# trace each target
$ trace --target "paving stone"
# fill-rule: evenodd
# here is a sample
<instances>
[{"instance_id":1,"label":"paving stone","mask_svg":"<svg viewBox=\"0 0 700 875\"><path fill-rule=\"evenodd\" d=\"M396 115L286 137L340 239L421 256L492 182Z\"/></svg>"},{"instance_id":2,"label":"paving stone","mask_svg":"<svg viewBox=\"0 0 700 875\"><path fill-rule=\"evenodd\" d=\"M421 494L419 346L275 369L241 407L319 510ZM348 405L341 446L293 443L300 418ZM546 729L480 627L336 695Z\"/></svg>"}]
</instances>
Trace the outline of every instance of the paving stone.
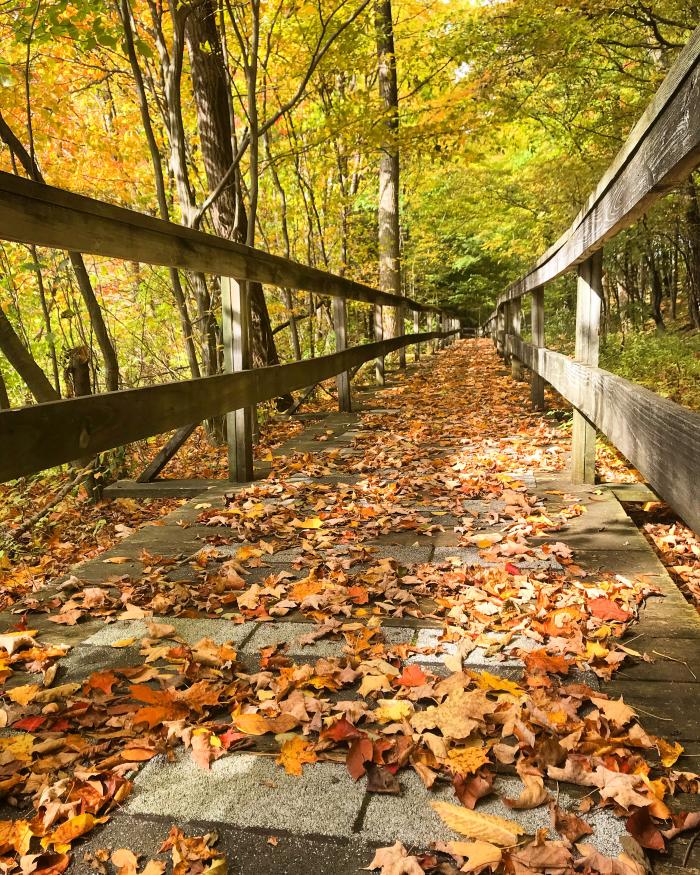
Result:
<instances>
[{"instance_id":1,"label":"paving stone","mask_svg":"<svg viewBox=\"0 0 700 875\"><path fill-rule=\"evenodd\" d=\"M498 655L487 655L487 650L482 647L476 647L463 660L464 666L480 666L523 667L523 661L514 657L508 657L507 651L503 651ZM449 642L441 642L442 629L429 629L425 628L419 630L415 646L423 648L434 648L439 647L442 654L453 654L457 652L457 644ZM529 651L536 649L542 645L525 636L518 636L509 643L508 650L522 649ZM427 653L425 654L413 654L408 662L425 663L438 661L435 654Z\"/></svg>"},{"instance_id":2,"label":"paving stone","mask_svg":"<svg viewBox=\"0 0 700 875\"><path fill-rule=\"evenodd\" d=\"M192 645L203 638L209 638L218 644L231 642L238 644L246 639L254 630L257 624L253 622L246 622L239 624L223 619L196 619L172 617L154 617L144 620L135 620L117 621L104 627L84 641L85 645L110 646L115 642L130 637L140 638L148 635L148 622L155 622L167 624L174 626L178 635Z\"/></svg>"},{"instance_id":3,"label":"paving stone","mask_svg":"<svg viewBox=\"0 0 700 875\"><path fill-rule=\"evenodd\" d=\"M287 655L310 657L339 657L343 655L346 644L344 637L323 639L306 646L298 643L298 639L316 628L314 624L306 623L284 622L286 623L261 623L255 632L242 648L242 653L256 653L262 648L284 643L288 645ZM384 638L390 644L412 643L417 631L413 628L400 627L382 627Z\"/></svg>"},{"instance_id":4,"label":"paving stone","mask_svg":"<svg viewBox=\"0 0 700 875\"><path fill-rule=\"evenodd\" d=\"M436 840L446 841L464 838L447 827L430 806L430 801L441 800L457 805L452 787L443 787L435 791L428 791L415 773L399 773L403 794L399 797L372 795L362 825L362 834L367 840L392 843L398 839L406 845L425 846ZM500 777L495 781L496 795L484 799L478 804L477 811L516 821L532 836L538 829L550 829L550 815L546 806L526 811L515 811L508 808L499 797L513 798L519 795L523 785L518 778ZM613 856L621 854L620 837L627 834L624 819L618 818L607 809L583 816L594 829L594 835L585 838L602 853ZM576 802L561 786L559 797L560 807L567 808ZM559 838L552 833L551 838Z\"/></svg>"},{"instance_id":5,"label":"paving stone","mask_svg":"<svg viewBox=\"0 0 700 875\"><path fill-rule=\"evenodd\" d=\"M218 821L244 827L255 827L330 836L350 836L361 809L364 793L363 782L353 782L344 766L327 763L319 763L305 766L302 777L289 776L270 758L247 754L238 754L225 757L213 763L210 771L204 770L195 764L189 753L182 753L173 764L160 757L153 760L136 776L134 791L126 806L126 814L157 814L180 818Z\"/></svg>"},{"instance_id":6,"label":"paving stone","mask_svg":"<svg viewBox=\"0 0 700 875\"><path fill-rule=\"evenodd\" d=\"M436 546L433 557L433 562L444 562L456 557L462 565L469 565L487 567L501 564L484 560L480 555L478 548L462 547L442 547ZM533 570L546 569L561 570L562 566L556 559L552 557L545 560L531 559L520 561L517 556L508 560L519 568Z\"/></svg>"},{"instance_id":7,"label":"paving stone","mask_svg":"<svg viewBox=\"0 0 700 875\"><path fill-rule=\"evenodd\" d=\"M128 667L142 666L144 658L140 653L140 647L135 646L120 648L105 646L80 645L72 649L66 657L59 661L59 683L79 682L95 672L110 670Z\"/></svg>"}]
</instances>

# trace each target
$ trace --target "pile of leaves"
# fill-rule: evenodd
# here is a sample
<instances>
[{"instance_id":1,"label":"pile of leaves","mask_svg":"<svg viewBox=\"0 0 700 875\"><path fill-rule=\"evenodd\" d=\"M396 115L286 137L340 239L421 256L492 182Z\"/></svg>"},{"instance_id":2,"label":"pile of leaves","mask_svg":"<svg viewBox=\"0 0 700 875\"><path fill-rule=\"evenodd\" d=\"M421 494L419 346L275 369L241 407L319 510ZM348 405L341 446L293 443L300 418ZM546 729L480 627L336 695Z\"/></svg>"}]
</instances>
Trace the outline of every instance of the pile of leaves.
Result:
<instances>
[{"instance_id":1,"label":"pile of leaves","mask_svg":"<svg viewBox=\"0 0 700 875\"><path fill-rule=\"evenodd\" d=\"M72 843L104 822L129 797L135 772L157 754L171 760L186 751L203 770L240 750L274 754L279 767L294 777L322 762L341 763L373 793L401 794L402 775L411 769L429 789L452 787L455 802L434 801L435 812L466 841L439 843L415 856L399 844L380 850L369 865L385 874L461 871L644 873L644 849L661 851L676 834L699 826L700 814L672 811L668 802L675 793L698 793L698 776L674 767L684 749L646 731L633 707L590 686L582 671L607 679L635 650L621 642L644 599L654 593L644 580L586 572L556 535L568 520L587 511L574 497L556 492L559 510L550 513L523 482L526 469L558 471L566 449L560 435L526 410L523 389L474 365L489 354L483 345L465 344L440 357L439 366L386 395L401 413L367 414L349 453L334 449L314 456L313 471L360 474L359 481L312 485L297 478L311 467L302 455L281 460L268 480L232 495L224 508L204 507L199 522L212 526L212 541L180 568L168 557L144 556L145 571L134 579L118 573L98 587L73 578L42 601L30 596L16 606L18 625L0 637L0 670L4 684L0 723L13 731L0 739L0 793L19 816L0 822L0 861L6 873L52 875L67 868ZM189 644L167 618L209 616L233 623L296 615L310 621L302 646L330 635L344 643L342 657L293 659L282 645L265 648L254 658L208 639ZM141 659L62 683L56 672L67 648L43 642L30 623L40 611L57 625L75 625L87 619L144 619L148 634L115 642L114 647L138 649ZM456 549L467 547L476 556L407 566L378 556L370 540L409 533L426 538L442 532L444 514L455 518ZM586 813L603 806L624 819L631 840L621 858L606 858L592 847ZM440 630L431 647L392 642L384 634L384 620L420 618ZM504 800L515 814L506 820L479 812L479 801L498 792L498 773L518 775L521 792ZM477 646L489 657L519 656L525 668L516 678L470 669L464 658ZM525 836L516 811L548 805L557 839ZM574 812L558 805L557 781L580 786L586 791ZM194 873L223 867L208 841L200 840ZM299 546L291 573L265 562L270 555ZM179 874L190 848L176 829L170 840ZM137 861L121 848L111 862L119 872L136 872ZM158 861L150 861L147 875L158 875Z\"/></svg>"}]
</instances>

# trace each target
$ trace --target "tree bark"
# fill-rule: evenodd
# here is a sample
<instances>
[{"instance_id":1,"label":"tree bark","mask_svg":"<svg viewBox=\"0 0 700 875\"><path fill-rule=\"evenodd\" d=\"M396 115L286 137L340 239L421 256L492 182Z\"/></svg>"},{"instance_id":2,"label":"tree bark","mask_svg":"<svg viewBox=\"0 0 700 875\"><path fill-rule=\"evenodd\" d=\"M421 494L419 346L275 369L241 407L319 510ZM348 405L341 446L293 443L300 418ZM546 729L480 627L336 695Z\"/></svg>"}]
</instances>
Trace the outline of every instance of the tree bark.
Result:
<instances>
[{"instance_id":1,"label":"tree bark","mask_svg":"<svg viewBox=\"0 0 700 875\"><path fill-rule=\"evenodd\" d=\"M52 385L44 372L34 359L31 353L23 344L1 307L0 310L0 349L9 362L25 383L38 403L59 400L60 396Z\"/></svg>"},{"instance_id":2,"label":"tree bark","mask_svg":"<svg viewBox=\"0 0 700 875\"><path fill-rule=\"evenodd\" d=\"M133 39L132 16L129 0L119 0L118 7L123 26L127 51L136 87L141 118L151 158L160 217L166 221L170 218L160 153L154 133L149 110L145 85ZM191 376L196 379L201 375L195 349L193 328L184 292L178 271L174 268L168 268L173 295L180 320Z\"/></svg>"},{"instance_id":3,"label":"tree bark","mask_svg":"<svg viewBox=\"0 0 700 875\"><path fill-rule=\"evenodd\" d=\"M232 132L227 93L228 83L220 36L217 26L215 8L210 0L204 0L191 10L186 23L185 34L190 60L192 83L204 166L209 187L213 192L234 161ZM249 242L249 222L242 196L239 171L233 174L231 185L226 186L212 204L212 219L216 233L223 237L241 242ZM251 307L251 358L254 367L280 364L262 286L255 281L248 284Z\"/></svg>"},{"instance_id":4,"label":"tree bark","mask_svg":"<svg viewBox=\"0 0 700 875\"><path fill-rule=\"evenodd\" d=\"M377 47L379 92L382 111L384 115L384 129L379 168L378 240L379 254L379 286L381 290L397 295L401 294L399 203L399 176L400 172L398 138L399 122L397 73L393 29L391 0L375 0L375 24ZM394 308L385 307L384 337L397 336L398 322Z\"/></svg>"}]
</instances>

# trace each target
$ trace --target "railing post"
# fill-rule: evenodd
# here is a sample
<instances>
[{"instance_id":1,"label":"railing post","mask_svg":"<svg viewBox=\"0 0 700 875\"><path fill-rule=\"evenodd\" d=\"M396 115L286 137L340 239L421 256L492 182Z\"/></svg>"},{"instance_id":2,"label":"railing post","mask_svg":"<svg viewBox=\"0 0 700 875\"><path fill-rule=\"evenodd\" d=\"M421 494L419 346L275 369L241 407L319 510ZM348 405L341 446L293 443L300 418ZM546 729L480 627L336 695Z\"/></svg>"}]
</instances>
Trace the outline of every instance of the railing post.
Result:
<instances>
[{"instance_id":1,"label":"railing post","mask_svg":"<svg viewBox=\"0 0 700 875\"><path fill-rule=\"evenodd\" d=\"M545 346L544 323L544 287L540 286L532 292L531 301L531 330L533 347L541 348ZM544 380L536 371L531 372L531 403L534 409L544 411L545 407Z\"/></svg>"},{"instance_id":2,"label":"railing post","mask_svg":"<svg viewBox=\"0 0 700 875\"><path fill-rule=\"evenodd\" d=\"M224 350L224 368L227 374L250 369L249 337L250 333L250 310L247 283L228 277L220 277L222 305L222 330ZM236 482L250 482L253 478L253 453L252 422L255 408L249 407L229 412L226 416L229 472L229 480Z\"/></svg>"},{"instance_id":3,"label":"railing post","mask_svg":"<svg viewBox=\"0 0 700 875\"><path fill-rule=\"evenodd\" d=\"M578 271L575 356L576 360L587 365L597 366L599 355L599 335L602 289L602 250L599 250L580 265ZM575 408L573 416L572 443L572 483L595 483L595 454L596 428Z\"/></svg>"},{"instance_id":4,"label":"railing post","mask_svg":"<svg viewBox=\"0 0 700 875\"><path fill-rule=\"evenodd\" d=\"M510 302L509 311L509 333L519 339L521 335L522 309L521 298L515 298ZM523 380L523 367L521 362L516 356L511 354L511 374L513 379L519 381Z\"/></svg>"},{"instance_id":5,"label":"railing post","mask_svg":"<svg viewBox=\"0 0 700 875\"><path fill-rule=\"evenodd\" d=\"M384 336L383 323L383 309L381 305L375 303L373 312L374 318L374 335L375 341L382 341ZM375 361L375 380L376 384L381 386L385 385L385 358L383 355L377 357Z\"/></svg>"},{"instance_id":6,"label":"railing post","mask_svg":"<svg viewBox=\"0 0 700 875\"><path fill-rule=\"evenodd\" d=\"M420 333L420 312L416 310L413 313L413 332L416 334ZM421 351L420 348L420 343L416 343L414 347L414 359L416 362L420 360Z\"/></svg>"},{"instance_id":7,"label":"railing post","mask_svg":"<svg viewBox=\"0 0 700 875\"><path fill-rule=\"evenodd\" d=\"M403 304L399 304L396 308L397 336L405 336L405 309ZM399 368L404 369L406 366L406 347L402 346L399 350Z\"/></svg>"},{"instance_id":8,"label":"railing post","mask_svg":"<svg viewBox=\"0 0 700 875\"><path fill-rule=\"evenodd\" d=\"M339 352L347 348L347 310L345 298L334 296L333 301L333 317L336 352ZM348 372L343 371L336 376L339 410L343 412L351 412L350 376Z\"/></svg>"},{"instance_id":9,"label":"railing post","mask_svg":"<svg viewBox=\"0 0 700 875\"><path fill-rule=\"evenodd\" d=\"M499 356L504 357L504 352L505 316L504 305L502 305L497 307L496 324L496 349Z\"/></svg>"}]
</instances>

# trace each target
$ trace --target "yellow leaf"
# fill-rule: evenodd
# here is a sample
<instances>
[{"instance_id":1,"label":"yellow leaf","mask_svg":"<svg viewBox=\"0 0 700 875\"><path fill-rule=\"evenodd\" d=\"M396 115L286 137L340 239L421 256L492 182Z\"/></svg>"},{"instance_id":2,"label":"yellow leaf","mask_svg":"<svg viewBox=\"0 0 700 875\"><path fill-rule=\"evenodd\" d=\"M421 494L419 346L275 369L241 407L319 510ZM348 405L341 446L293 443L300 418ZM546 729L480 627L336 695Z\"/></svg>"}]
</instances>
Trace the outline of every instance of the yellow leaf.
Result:
<instances>
[{"instance_id":1,"label":"yellow leaf","mask_svg":"<svg viewBox=\"0 0 700 875\"><path fill-rule=\"evenodd\" d=\"M395 699L380 700L378 707L371 714L377 722L384 723L397 722L408 718L413 713L414 708L411 702L407 700Z\"/></svg>"},{"instance_id":2,"label":"yellow leaf","mask_svg":"<svg viewBox=\"0 0 700 875\"><path fill-rule=\"evenodd\" d=\"M27 763L31 762L34 738L31 734L23 734L14 736L0 737L0 752L4 753L9 752L14 759L20 762Z\"/></svg>"},{"instance_id":3,"label":"yellow leaf","mask_svg":"<svg viewBox=\"0 0 700 875\"><path fill-rule=\"evenodd\" d=\"M91 813L84 813L75 816L60 825L52 832L42 838L41 841L42 847L47 848L52 845L58 853L66 853L70 848L70 843L79 837L92 830L96 823L101 821L97 821Z\"/></svg>"},{"instance_id":4,"label":"yellow leaf","mask_svg":"<svg viewBox=\"0 0 700 875\"><path fill-rule=\"evenodd\" d=\"M507 692L516 696L524 696L525 692L514 682L488 672L480 672L477 676L477 684L481 689Z\"/></svg>"},{"instance_id":5,"label":"yellow leaf","mask_svg":"<svg viewBox=\"0 0 700 875\"><path fill-rule=\"evenodd\" d=\"M470 872L486 866L493 868L500 864L502 857L502 850L489 842L477 841L465 842L453 841L446 843L450 853L468 858L460 871L465 872Z\"/></svg>"},{"instance_id":6,"label":"yellow leaf","mask_svg":"<svg viewBox=\"0 0 700 875\"><path fill-rule=\"evenodd\" d=\"M313 518L308 518L302 521L297 519L293 520L291 524L296 527L302 529L320 529L323 524L319 517L315 517Z\"/></svg>"},{"instance_id":7,"label":"yellow leaf","mask_svg":"<svg viewBox=\"0 0 700 875\"><path fill-rule=\"evenodd\" d=\"M318 759L313 749L312 744L301 736L296 736L284 743L281 749L280 754L276 761L280 765L284 766L286 773L295 776L301 776L303 771L303 764L308 763L315 763Z\"/></svg>"},{"instance_id":8,"label":"yellow leaf","mask_svg":"<svg viewBox=\"0 0 700 875\"><path fill-rule=\"evenodd\" d=\"M481 814L463 807L440 801L432 801L431 806L445 823L455 831L478 840L504 846L511 846L517 844L517 837L525 832L518 823L492 815Z\"/></svg>"},{"instance_id":9,"label":"yellow leaf","mask_svg":"<svg viewBox=\"0 0 700 875\"><path fill-rule=\"evenodd\" d=\"M131 636L130 638L125 638L114 642L110 645L114 648L124 648L130 646L135 642L136 638Z\"/></svg>"},{"instance_id":10,"label":"yellow leaf","mask_svg":"<svg viewBox=\"0 0 700 875\"><path fill-rule=\"evenodd\" d=\"M37 684L28 684L12 689L6 692L7 697L18 704L25 706L31 702L40 690L41 686Z\"/></svg>"},{"instance_id":11,"label":"yellow leaf","mask_svg":"<svg viewBox=\"0 0 700 875\"><path fill-rule=\"evenodd\" d=\"M489 762L485 748L480 746L456 748L449 750L446 764L452 771L462 775L467 775L475 772L483 765Z\"/></svg>"},{"instance_id":12,"label":"yellow leaf","mask_svg":"<svg viewBox=\"0 0 700 875\"><path fill-rule=\"evenodd\" d=\"M661 738L655 737L654 741L658 751L662 765L665 767L672 767L684 751L683 746L677 742L671 744Z\"/></svg>"}]
</instances>

